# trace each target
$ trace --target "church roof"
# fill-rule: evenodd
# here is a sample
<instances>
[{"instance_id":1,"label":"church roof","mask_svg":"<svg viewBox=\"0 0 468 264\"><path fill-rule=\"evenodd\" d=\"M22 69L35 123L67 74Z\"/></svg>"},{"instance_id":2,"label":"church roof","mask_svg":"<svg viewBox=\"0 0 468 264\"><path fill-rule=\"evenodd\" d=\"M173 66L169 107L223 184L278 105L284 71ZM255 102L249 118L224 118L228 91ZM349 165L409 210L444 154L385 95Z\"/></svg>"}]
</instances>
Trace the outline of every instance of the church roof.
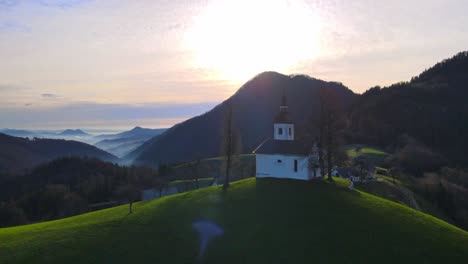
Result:
<instances>
[{"instance_id":1,"label":"church roof","mask_svg":"<svg viewBox=\"0 0 468 264\"><path fill-rule=\"evenodd\" d=\"M294 123L290 121L289 116L287 111L279 111L277 115L274 120L274 123L292 124Z\"/></svg>"},{"instance_id":2,"label":"church roof","mask_svg":"<svg viewBox=\"0 0 468 264\"><path fill-rule=\"evenodd\" d=\"M252 153L257 154L285 154L307 156L310 152L310 147L305 144L295 140L275 140L270 138L261 143Z\"/></svg>"}]
</instances>

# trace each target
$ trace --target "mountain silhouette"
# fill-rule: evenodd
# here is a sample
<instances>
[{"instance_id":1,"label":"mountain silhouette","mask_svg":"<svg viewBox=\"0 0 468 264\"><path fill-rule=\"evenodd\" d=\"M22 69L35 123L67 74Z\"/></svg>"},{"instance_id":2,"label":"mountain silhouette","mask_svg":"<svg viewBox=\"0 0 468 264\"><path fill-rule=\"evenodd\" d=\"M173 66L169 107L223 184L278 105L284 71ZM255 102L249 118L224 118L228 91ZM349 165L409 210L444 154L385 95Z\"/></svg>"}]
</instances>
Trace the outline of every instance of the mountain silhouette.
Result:
<instances>
[{"instance_id":1,"label":"mountain silhouette","mask_svg":"<svg viewBox=\"0 0 468 264\"><path fill-rule=\"evenodd\" d=\"M160 134L164 132L167 129L155 129L143 128L138 126L130 130L116 134L108 134L96 136L95 139L101 139L96 143L94 145L102 149L119 157L125 156L126 155L140 146L145 142L151 138Z\"/></svg>"},{"instance_id":2,"label":"mountain silhouette","mask_svg":"<svg viewBox=\"0 0 468 264\"><path fill-rule=\"evenodd\" d=\"M68 136L89 136L90 134L84 132L80 129L67 129L60 133L59 134L59 135Z\"/></svg>"},{"instance_id":3,"label":"mountain silhouette","mask_svg":"<svg viewBox=\"0 0 468 264\"><path fill-rule=\"evenodd\" d=\"M234 121L241 138L243 152L249 153L265 139L271 136L273 121L278 112L283 92L286 93L291 119L299 125L303 124L318 116L319 104L318 95L320 88L325 88L336 94L340 104L346 107L350 105L356 96L353 92L340 83L323 81L302 75L296 75L288 76L274 72L264 72L245 83L234 95L205 114L192 118L171 128L164 133L146 142L140 147L123 158L136 164L142 164L152 166L156 166L161 163L187 161L199 158L215 157L220 155L224 114L226 110L228 101L232 102Z\"/></svg>"}]
</instances>

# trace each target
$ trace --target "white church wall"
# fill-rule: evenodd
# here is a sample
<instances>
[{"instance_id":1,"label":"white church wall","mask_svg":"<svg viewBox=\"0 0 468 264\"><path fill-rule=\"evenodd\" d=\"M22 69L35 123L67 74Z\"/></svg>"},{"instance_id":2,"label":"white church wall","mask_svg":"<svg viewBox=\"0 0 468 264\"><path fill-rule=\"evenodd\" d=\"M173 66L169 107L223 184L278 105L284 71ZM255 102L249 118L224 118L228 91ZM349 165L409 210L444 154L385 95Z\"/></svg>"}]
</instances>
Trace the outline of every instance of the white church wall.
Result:
<instances>
[{"instance_id":1,"label":"white church wall","mask_svg":"<svg viewBox=\"0 0 468 264\"><path fill-rule=\"evenodd\" d=\"M284 155L278 155L256 154L256 177L261 178L271 177L276 178L289 178L294 179L309 180L308 162L308 158L304 156ZM297 173L294 169L294 161L297 160Z\"/></svg>"},{"instance_id":2,"label":"white church wall","mask_svg":"<svg viewBox=\"0 0 468 264\"><path fill-rule=\"evenodd\" d=\"M274 139L277 140L294 140L294 126L293 124L289 124L277 123L278 124L274 124Z\"/></svg>"}]
</instances>

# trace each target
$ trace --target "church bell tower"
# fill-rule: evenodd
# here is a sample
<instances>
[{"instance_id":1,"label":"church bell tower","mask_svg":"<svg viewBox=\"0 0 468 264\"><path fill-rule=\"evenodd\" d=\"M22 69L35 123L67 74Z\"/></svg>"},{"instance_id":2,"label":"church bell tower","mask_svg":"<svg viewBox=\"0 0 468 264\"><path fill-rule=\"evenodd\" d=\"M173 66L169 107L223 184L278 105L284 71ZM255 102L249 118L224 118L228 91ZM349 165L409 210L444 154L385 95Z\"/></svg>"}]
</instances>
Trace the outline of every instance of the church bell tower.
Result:
<instances>
[{"instance_id":1,"label":"church bell tower","mask_svg":"<svg viewBox=\"0 0 468 264\"><path fill-rule=\"evenodd\" d=\"M283 89L283 93L279 112L275 119L273 127L274 127L274 140L294 140L294 123L292 123L289 119L287 100L286 98L285 89Z\"/></svg>"}]
</instances>

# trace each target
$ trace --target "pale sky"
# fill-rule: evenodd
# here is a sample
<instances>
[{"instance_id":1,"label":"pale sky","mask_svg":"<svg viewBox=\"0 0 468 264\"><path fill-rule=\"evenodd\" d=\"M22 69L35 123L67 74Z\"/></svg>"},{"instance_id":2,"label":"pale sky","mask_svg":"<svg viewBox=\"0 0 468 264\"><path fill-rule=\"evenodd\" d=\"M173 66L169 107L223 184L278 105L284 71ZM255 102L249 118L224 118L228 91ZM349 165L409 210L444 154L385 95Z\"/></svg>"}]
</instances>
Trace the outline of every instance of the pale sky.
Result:
<instances>
[{"instance_id":1,"label":"pale sky","mask_svg":"<svg viewBox=\"0 0 468 264\"><path fill-rule=\"evenodd\" d=\"M244 83L260 72L273 70L285 74L306 74L319 79L341 82L359 94L374 85L384 86L407 80L439 61L468 48L468 1L433 1L423 0L405 1L325 0L305 1L301 0L171 1L57 0L0 0L0 128L52 129L61 128L129 128L136 125L148 127L166 127L206 111L231 95Z\"/></svg>"}]
</instances>

